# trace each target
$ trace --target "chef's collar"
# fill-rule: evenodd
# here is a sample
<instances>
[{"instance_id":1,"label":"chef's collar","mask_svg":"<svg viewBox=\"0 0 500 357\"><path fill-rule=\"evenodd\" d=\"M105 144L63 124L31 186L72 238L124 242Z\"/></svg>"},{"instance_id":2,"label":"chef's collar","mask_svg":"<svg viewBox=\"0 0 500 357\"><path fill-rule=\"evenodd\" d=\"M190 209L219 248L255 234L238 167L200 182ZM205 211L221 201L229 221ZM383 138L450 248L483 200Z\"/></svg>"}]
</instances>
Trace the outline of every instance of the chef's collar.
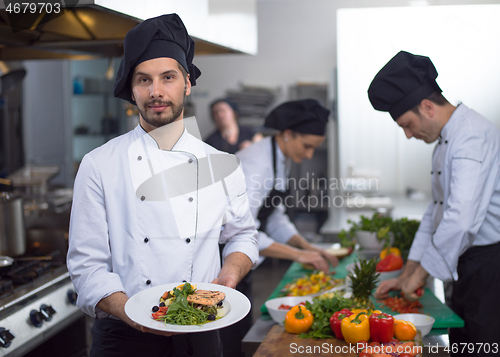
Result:
<instances>
[{"instance_id":1,"label":"chef's collar","mask_svg":"<svg viewBox=\"0 0 500 357\"><path fill-rule=\"evenodd\" d=\"M460 122L459 118L463 116L464 111L466 110L466 106L462 104L459 104L456 109L455 109L447 122L442 129L440 135L440 141L444 141L443 140L447 142L459 128L459 122Z\"/></svg>"}]
</instances>

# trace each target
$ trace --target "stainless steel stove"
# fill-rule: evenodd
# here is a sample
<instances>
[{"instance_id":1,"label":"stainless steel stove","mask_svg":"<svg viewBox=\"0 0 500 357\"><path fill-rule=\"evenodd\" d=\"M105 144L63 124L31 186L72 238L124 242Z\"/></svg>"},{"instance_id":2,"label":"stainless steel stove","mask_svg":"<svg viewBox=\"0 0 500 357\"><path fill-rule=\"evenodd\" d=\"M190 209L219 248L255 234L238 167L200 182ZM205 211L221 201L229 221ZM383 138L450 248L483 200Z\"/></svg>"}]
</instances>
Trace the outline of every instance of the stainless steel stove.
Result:
<instances>
[{"instance_id":1,"label":"stainless steel stove","mask_svg":"<svg viewBox=\"0 0 500 357\"><path fill-rule=\"evenodd\" d=\"M65 330L72 329L71 325L85 316L75 305L76 295L64 262L32 261L16 263L7 273L2 273L0 281L0 356L24 356L28 353ZM70 344L75 341L65 341Z\"/></svg>"}]
</instances>

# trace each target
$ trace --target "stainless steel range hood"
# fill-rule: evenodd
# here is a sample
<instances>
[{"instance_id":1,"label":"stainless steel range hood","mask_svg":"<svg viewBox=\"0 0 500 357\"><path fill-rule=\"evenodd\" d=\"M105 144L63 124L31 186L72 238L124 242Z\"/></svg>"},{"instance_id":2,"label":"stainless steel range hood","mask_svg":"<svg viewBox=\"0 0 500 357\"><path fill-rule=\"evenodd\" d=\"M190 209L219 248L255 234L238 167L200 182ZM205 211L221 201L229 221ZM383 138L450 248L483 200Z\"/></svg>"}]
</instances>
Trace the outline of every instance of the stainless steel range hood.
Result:
<instances>
[{"instance_id":1,"label":"stainless steel range hood","mask_svg":"<svg viewBox=\"0 0 500 357\"><path fill-rule=\"evenodd\" d=\"M136 1L124 0L80 0L76 6L68 10L61 16L44 23L43 16L34 16L29 24L23 24L24 31L13 31L8 14L0 2L0 59L5 61L37 59L89 59L97 57L118 57L123 55L122 43L127 32L145 18L156 16L163 13L178 12L196 43L196 54L252 53L256 47L256 19L254 30L251 25L240 29L245 32L252 31L248 36L243 36L242 41L254 41L255 45L251 44L249 51L225 45L223 41L202 38L204 34L211 31L197 31L198 36L194 35L185 19L191 24L200 24L206 20L206 28L216 23L220 30L220 3L225 0L196 0L196 12L192 5L188 10L187 5L180 6L178 1L160 0L147 1L142 4ZM255 18L255 0L232 0L243 5L244 16L248 19L249 8ZM209 10L211 6L216 9L217 21L212 17ZM194 11L198 17L193 20L188 18ZM229 25L230 32L234 32L234 20ZM200 8L205 10L200 17ZM238 13L241 15L241 5Z\"/></svg>"}]
</instances>

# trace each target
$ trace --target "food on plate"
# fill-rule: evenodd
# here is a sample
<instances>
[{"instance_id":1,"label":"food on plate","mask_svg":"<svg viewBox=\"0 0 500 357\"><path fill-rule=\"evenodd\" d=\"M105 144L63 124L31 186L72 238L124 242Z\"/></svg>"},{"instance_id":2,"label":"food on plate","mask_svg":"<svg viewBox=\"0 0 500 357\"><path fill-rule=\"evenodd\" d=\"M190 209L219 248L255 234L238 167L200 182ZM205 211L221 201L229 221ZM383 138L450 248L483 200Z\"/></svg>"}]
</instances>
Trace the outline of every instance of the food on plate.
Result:
<instances>
[{"instance_id":1,"label":"food on plate","mask_svg":"<svg viewBox=\"0 0 500 357\"><path fill-rule=\"evenodd\" d=\"M370 298L373 290L374 290L379 279L379 274L376 270L377 261L377 257L370 260L359 260L359 262L355 263L352 271L348 275L350 282L350 287L352 291L352 296L356 303L356 307L363 308L374 309L374 305Z\"/></svg>"},{"instance_id":2,"label":"food on plate","mask_svg":"<svg viewBox=\"0 0 500 357\"><path fill-rule=\"evenodd\" d=\"M223 301L225 297L225 293L220 291L196 290L196 285L193 286L189 283L185 283L174 288L170 291L166 291L159 299L159 305L152 308L152 318L158 321L163 321L167 324L184 325L194 325L201 324L221 318L219 312L223 305Z\"/></svg>"},{"instance_id":3,"label":"food on plate","mask_svg":"<svg viewBox=\"0 0 500 357\"><path fill-rule=\"evenodd\" d=\"M395 320L394 323L394 335L396 339L403 340L412 340L416 337L417 330L415 326L412 322L408 321L400 320Z\"/></svg>"},{"instance_id":4,"label":"food on plate","mask_svg":"<svg viewBox=\"0 0 500 357\"><path fill-rule=\"evenodd\" d=\"M381 260L376 266L376 270L379 272L385 272L398 270L402 268L404 264L403 260L401 256L394 253L390 253Z\"/></svg>"},{"instance_id":5,"label":"food on plate","mask_svg":"<svg viewBox=\"0 0 500 357\"><path fill-rule=\"evenodd\" d=\"M381 301L381 303L389 308L393 311L400 313L422 313L423 305L418 300L414 301L408 300L402 296L396 296L394 297L390 297Z\"/></svg>"},{"instance_id":6,"label":"food on plate","mask_svg":"<svg viewBox=\"0 0 500 357\"><path fill-rule=\"evenodd\" d=\"M355 344L362 340L368 341L370 338L370 329L369 318L366 312L361 312L357 314L353 314L349 316L344 318L341 323L341 328L342 334L346 342L349 343Z\"/></svg>"},{"instance_id":7,"label":"food on plate","mask_svg":"<svg viewBox=\"0 0 500 357\"><path fill-rule=\"evenodd\" d=\"M391 341L394 336L394 319L391 315L384 313L374 313L369 317L370 331L370 336L373 341L381 343L387 343Z\"/></svg>"},{"instance_id":8,"label":"food on plate","mask_svg":"<svg viewBox=\"0 0 500 357\"><path fill-rule=\"evenodd\" d=\"M336 338L343 340L344 340L341 329L341 323L344 318L347 317L351 316L353 314L350 310L346 308L336 312L330 317L330 325L333 332Z\"/></svg>"},{"instance_id":9,"label":"food on plate","mask_svg":"<svg viewBox=\"0 0 500 357\"><path fill-rule=\"evenodd\" d=\"M313 323L314 319L312 313L303 306L297 305L291 308L287 313L285 317L285 321L284 325L287 332L297 334L303 333L307 332Z\"/></svg>"},{"instance_id":10,"label":"food on plate","mask_svg":"<svg viewBox=\"0 0 500 357\"><path fill-rule=\"evenodd\" d=\"M318 272L316 273L312 273L300 278L296 279L291 283L286 285L282 291L283 296L302 296L325 292L333 288L344 284L344 279L336 279L331 276L331 274L326 274L323 272Z\"/></svg>"}]
</instances>

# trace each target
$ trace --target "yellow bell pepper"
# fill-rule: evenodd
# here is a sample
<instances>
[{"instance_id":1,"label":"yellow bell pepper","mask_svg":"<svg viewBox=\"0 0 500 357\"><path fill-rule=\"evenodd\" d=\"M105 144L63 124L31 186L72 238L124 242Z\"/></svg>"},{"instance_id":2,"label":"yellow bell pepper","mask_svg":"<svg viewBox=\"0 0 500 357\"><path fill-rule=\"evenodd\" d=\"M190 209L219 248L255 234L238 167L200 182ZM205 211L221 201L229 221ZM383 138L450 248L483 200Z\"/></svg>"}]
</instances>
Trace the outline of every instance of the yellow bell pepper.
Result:
<instances>
[{"instance_id":1,"label":"yellow bell pepper","mask_svg":"<svg viewBox=\"0 0 500 357\"><path fill-rule=\"evenodd\" d=\"M287 313L285 317L285 321L284 325L287 332L297 334L303 333L308 331L312 324L314 320L312 313L304 307L300 305L297 305L291 308Z\"/></svg>"},{"instance_id":2,"label":"yellow bell pepper","mask_svg":"<svg viewBox=\"0 0 500 357\"><path fill-rule=\"evenodd\" d=\"M359 312L358 314L354 314L343 319L341 323L341 330L343 335L346 342L354 344L362 340L368 341L370 338L370 331L369 318L366 312Z\"/></svg>"},{"instance_id":3,"label":"yellow bell pepper","mask_svg":"<svg viewBox=\"0 0 500 357\"><path fill-rule=\"evenodd\" d=\"M378 310L374 310L368 309L370 310L364 309L351 309L351 312L356 315L357 314L361 312L363 312L367 314L367 316L370 316L375 313L382 313L382 311Z\"/></svg>"},{"instance_id":4,"label":"yellow bell pepper","mask_svg":"<svg viewBox=\"0 0 500 357\"><path fill-rule=\"evenodd\" d=\"M380 258L381 260L385 258L387 255L392 253L395 254L399 256L401 256L401 252L399 248L395 247L391 247L389 248L385 248L381 251L380 256Z\"/></svg>"}]
</instances>

